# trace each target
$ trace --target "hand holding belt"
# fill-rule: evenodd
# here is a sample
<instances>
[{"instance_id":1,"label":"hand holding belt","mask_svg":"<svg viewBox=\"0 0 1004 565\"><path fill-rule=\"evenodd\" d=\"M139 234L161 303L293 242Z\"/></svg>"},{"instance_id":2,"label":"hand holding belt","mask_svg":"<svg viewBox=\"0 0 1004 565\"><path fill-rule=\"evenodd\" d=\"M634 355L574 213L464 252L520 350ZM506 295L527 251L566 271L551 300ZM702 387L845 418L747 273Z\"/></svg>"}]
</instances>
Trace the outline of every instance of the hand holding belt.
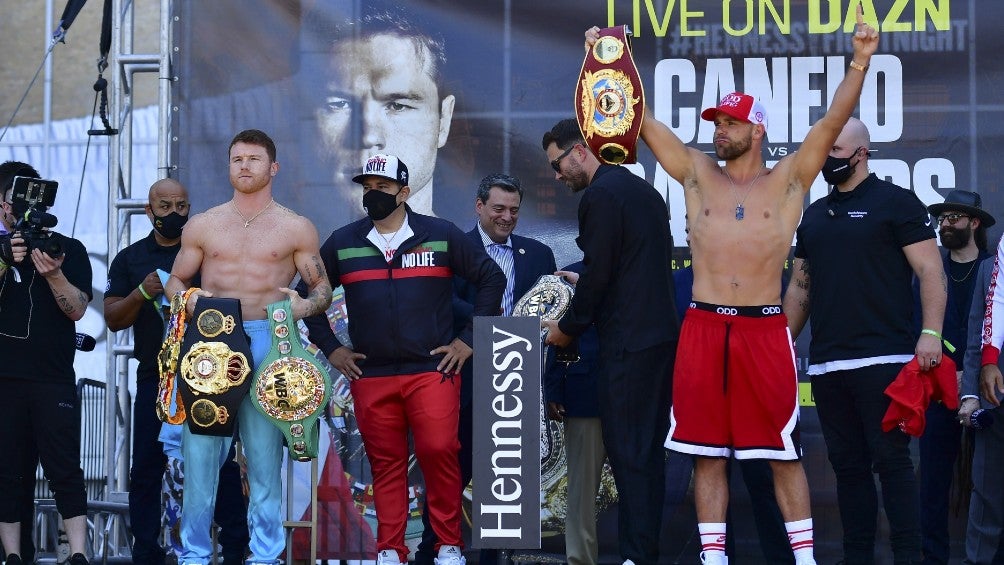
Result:
<instances>
[{"instance_id":1,"label":"hand holding belt","mask_svg":"<svg viewBox=\"0 0 1004 565\"><path fill-rule=\"evenodd\" d=\"M195 434L229 437L233 435L236 415L251 386L250 376L253 365L249 340L243 329L240 301L232 298L213 298L202 296L196 304L192 319L187 326L181 348L180 379L179 388L187 410L190 431Z\"/></svg>"},{"instance_id":2,"label":"hand holding belt","mask_svg":"<svg viewBox=\"0 0 1004 565\"><path fill-rule=\"evenodd\" d=\"M631 33L628 27L623 25L600 30L600 36L585 57L575 93L576 115L583 137L594 154L603 162L611 164L637 163L637 142L644 116L645 103L642 83L631 53L629 39Z\"/></svg>"},{"instance_id":3,"label":"hand holding belt","mask_svg":"<svg viewBox=\"0 0 1004 565\"><path fill-rule=\"evenodd\" d=\"M570 307L575 288L562 277L554 275L542 275L528 292L516 302L513 308L512 316L538 316L543 320L560 320ZM577 341L564 348L555 348L556 361L566 363L573 363L579 360ZM546 338L546 330L542 330L541 339Z\"/></svg>"},{"instance_id":4,"label":"hand holding belt","mask_svg":"<svg viewBox=\"0 0 1004 565\"><path fill-rule=\"evenodd\" d=\"M319 417L323 412L330 398L332 389L329 375L322 367L302 346L296 323L292 318L291 302L287 299L267 306L267 310L272 329L272 345L254 379L252 401L256 408L282 431L292 458L299 461L306 461L318 457L319 435Z\"/></svg>"},{"instance_id":5,"label":"hand holding belt","mask_svg":"<svg viewBox=\"0 0 1004 565\"><path fill-rule=\"evenodd\" d=\"M186 419L186 412L180 391L176 385L176 380L182 341L185 333L187 316L186 305L190 296L200 289L193 287L184 292L176 293L172 299L167 330L158 358L159 385L155 408L158 418L165 423L174 424L182 424ZM176 407L176 414L169 413L173 394Z\"/></svg>"}]
</instances>

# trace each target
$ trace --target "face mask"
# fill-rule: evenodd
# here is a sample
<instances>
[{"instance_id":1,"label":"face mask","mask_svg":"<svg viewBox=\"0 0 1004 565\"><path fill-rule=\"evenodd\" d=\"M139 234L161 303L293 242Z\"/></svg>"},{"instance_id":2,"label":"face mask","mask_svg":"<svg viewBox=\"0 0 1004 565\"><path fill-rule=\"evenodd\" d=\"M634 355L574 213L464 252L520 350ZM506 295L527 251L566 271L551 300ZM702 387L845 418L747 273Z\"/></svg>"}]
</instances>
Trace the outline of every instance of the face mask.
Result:
<instances>
[{"instance_id":1,"label":"face mask","mask_svg":"<svg viewBox=\"0 0 1004 565\"><path fill-rule=\"evenodd\" d=\"M371 220L378 221L382 220L391 214L399 205L396 200L396 194L389 194L372 188L363 195L363 206Z\"/></svg>"},{"instance_id":2,"label":"face mask","mask_svg":"<svg viewBox=\"0 0 1004 565\"><path fill-rule=\"evenodd\" d=\"M187 223L188 216L182 216L175 211L164 216L153 215L153 225L155 230L164 238L170 240L174 240L180 238L182 234L182 227Z\"/></svg>"},{"instance_id":3,"label":"face mask","mask_svg":"<svg viewBox=\"0 0 1004 565\"><path fill-rule=\"evenodd\" d=\"M851 177L857 163L851 165L851 157L858 152L856 151L850 156L845 158L841 158L830 156L827 157L821 171L824 179L829 185L840 185Z\"/></svg>"}]
</instances>

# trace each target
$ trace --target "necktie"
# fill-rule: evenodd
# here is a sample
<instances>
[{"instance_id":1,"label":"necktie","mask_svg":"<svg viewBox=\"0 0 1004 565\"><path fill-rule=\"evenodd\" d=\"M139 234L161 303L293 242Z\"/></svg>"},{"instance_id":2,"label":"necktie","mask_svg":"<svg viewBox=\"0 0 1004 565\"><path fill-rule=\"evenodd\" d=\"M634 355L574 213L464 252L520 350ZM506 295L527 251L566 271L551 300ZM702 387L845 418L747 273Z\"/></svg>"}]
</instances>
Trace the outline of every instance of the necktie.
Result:
<instances>
[{"instance_id":1,"label":"necktie","mask_svg":"<svg viewBox=\"0 0 1004 565\"><path fill-rule=\"evenodd\" d=\"M494 243L488 246L488 253L499 266L505 275L507 280L502 302L503 316L510 316L512 312L513 304L514 265L512 249L510 245Z\"/></svg>"}]
</instances>

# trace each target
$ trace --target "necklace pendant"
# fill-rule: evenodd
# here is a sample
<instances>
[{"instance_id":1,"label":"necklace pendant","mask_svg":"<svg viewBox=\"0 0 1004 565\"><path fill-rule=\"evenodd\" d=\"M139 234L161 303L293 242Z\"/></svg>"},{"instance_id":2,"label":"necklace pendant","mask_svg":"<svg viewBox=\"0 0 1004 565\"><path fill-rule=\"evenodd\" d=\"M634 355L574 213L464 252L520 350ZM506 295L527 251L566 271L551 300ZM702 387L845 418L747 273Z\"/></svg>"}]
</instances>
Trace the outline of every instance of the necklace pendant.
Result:
<instances>
[{"instance_id":1,"label":"necklace pendant","mask_svg":"<svg viewBox=\"0 0 1004 565\"><path fill-rule=\"evenodd\" d=\"M250 222L251 221L245 221L244 226L245 229L249 228Z\"/></svg>"},{"instance_id":2,"label":"necklace pendant","mask_svg":"<svg viewBox=\"0 0 1004 565\"><path fill-rule=\"evenodd\" d=\"M744 218L744 205L740 204L736 206L735 213L735 217L737 221L745 219Z\"/></svg>"}]
</instances>

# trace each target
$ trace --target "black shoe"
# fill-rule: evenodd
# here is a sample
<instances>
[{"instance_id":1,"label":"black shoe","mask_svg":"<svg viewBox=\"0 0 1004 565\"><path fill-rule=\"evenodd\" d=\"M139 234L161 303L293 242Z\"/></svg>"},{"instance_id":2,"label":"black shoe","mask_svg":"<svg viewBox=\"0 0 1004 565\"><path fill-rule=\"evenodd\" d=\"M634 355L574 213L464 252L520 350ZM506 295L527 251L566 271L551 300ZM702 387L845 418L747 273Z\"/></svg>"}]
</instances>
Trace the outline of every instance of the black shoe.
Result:
<instances>
[{"instance_id":1,"label":"black shoe","mask_svg":"<svg viewBox=\"0 0 1004 565\"><path fill-rule=\"evenodd\" d=\"M89 565L89 561L83 554L79 553L74 553L67 562L70 565Z\"/></svg>"},{"instance_id":2,"label":"black shoe","mask_svg":"<svg viewBox=\"0 0 1004 565\"><path fill-rule=\"evenodd\" d=\"M18 554L12 554L8 554L4 562L4 565L22 565L22 560Z\"/></svg>"}]
</instances>

